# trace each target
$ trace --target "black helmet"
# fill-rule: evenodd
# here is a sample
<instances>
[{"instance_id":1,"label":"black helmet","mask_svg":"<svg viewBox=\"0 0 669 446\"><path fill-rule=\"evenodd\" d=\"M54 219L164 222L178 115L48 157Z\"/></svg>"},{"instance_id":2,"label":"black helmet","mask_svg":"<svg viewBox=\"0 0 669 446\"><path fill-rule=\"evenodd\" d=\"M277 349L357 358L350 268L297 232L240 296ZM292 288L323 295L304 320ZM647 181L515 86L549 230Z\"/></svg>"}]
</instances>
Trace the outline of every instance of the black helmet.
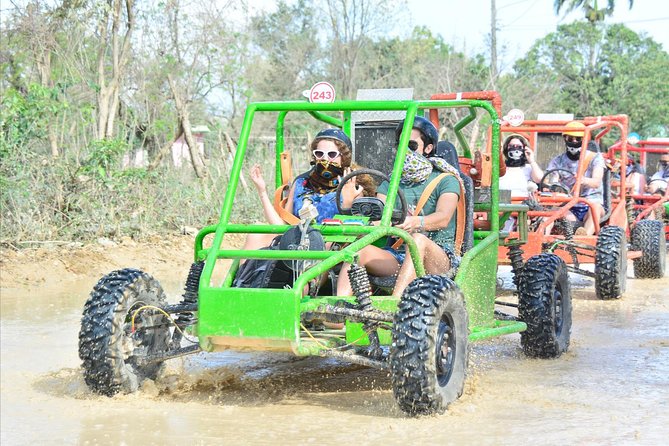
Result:
<instances>
[{"instance_id":1,"label":"black helmet","mask_svg":"<svg viewBox=\"0 0 669 446\"><path fill-rule=\"evenodd\" d=\"M413 126L412 128L419 130L424 136L423 140L424 140L426 146L432 144L436 148L438 141L438 132L435 126L427 119L421 116L416 116L414 119ZM396 137L396 141L399 141L400 135L402 131L404 124L404 119L397 126L395 131Z\"/></svg>"},{"instance_id":2,"label":"black helmet","mask_svg":"<svg viewBox=\"0 0 669 446\"><path fill-rule=\"evenodd\" d=\"M313 140L316 141L323 139L331 139L339 141L343 143L352 151L352 144L350 139L346 133L343 130L334 128L329 128L320 131Z\"/></svg>"}]
</instances>

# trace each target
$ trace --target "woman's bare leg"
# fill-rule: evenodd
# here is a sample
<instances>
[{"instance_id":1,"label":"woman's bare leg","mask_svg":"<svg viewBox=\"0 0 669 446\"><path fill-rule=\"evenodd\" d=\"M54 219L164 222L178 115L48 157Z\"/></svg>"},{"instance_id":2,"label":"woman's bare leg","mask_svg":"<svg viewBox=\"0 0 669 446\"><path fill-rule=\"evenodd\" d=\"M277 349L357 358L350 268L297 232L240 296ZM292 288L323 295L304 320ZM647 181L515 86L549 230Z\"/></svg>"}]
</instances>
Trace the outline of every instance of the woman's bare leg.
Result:
<instances>
[{"instance_id":1,"label":"woman's bare leg","mask_svg":"<svg viewBox=\"0 0 669 446\"><path fill-rule=\"evenodd\" d=\"M241 250L256 250L270 245L272 241L276 236L276 234L269 234L253 233L248 234L244 244Z\"/></svg>"},{"instance_id":2,"label":"woman's bare leg","mask_svg":"<svg viewBox=\"0 0 669 446\"><path fill-rule=\"evenodd\" d=\"M591 214L590 209L585 218L584 223L584 227L587 235L593 235L595 231L595 227L593 219L591 218ZM604 208L597 203L593 202L591 211L596 214L601 218L604 214Z\"/></svg>"},{"instance_id":3,"label":"woman's bare leg","mask_svg":"<svg viewBox=\"0 0 669 446\"><path fill-rule=\"evenodd\" d=\"M270 245L272 241L276 236L276 234L249 233L241 250L257 250ZM241 259L239 264L243 264L247 259Z\"/></svg>"}]
</instances>

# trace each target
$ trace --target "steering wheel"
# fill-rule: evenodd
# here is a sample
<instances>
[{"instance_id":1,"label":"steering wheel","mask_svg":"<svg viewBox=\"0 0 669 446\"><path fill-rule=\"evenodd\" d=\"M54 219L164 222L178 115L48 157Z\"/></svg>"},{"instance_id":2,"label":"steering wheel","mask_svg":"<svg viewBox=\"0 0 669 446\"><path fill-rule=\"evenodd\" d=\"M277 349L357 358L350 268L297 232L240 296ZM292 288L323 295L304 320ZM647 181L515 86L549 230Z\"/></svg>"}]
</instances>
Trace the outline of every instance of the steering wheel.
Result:
<instances>
[{"instance_id":1,"label":"steering wheel","mask_svg":"<svg viewBox=\"0 0 669 446\"><path fill-rule=\"evenodd\" d=\"M350 208L343 208L341 204L341 193L345 184L357 175L367 174L381 179L390 182L390 178L385 174L377 170L369 169L360 169L350 173L342 178L336 190L335 202L339 213L346 215L355 215L369 217L371 221L376 221L380 220L385 205L383 201L375 197L361 197L354 200ZM400 210L393 209L393 213L390 222L394 225L402 223L407 216L408 208L405 197L402 191L398 189L398 196L400 200Z\"/></svg>"},{"instance_id":2,"label":"steering wheel","mask_svg":"<svg viewBox=\"0 0 669 446\"><path fill-rule=\"evenodd\" d=\"M552 169L545 171L544 175L539 183L538 188L539 192L541 192L546 188L552 192L561 192L571 196L571 191L566 187L561 184L547 184L545 181L549 175L554 173L558 173L561 181L563 177L562 173L565 173L568 178L571 177L575 180L575 174L568 170L559 168L557 169Z\"/></svg>"}]
</instances>

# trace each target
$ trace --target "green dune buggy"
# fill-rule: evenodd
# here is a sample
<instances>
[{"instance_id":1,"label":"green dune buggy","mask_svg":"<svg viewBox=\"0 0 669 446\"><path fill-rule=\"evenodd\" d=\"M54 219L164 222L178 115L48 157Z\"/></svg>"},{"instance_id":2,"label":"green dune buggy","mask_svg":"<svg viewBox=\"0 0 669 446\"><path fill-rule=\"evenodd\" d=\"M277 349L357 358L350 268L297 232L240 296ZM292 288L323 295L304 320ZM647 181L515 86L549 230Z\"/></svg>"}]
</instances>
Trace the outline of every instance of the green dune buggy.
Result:
<instances>
[{"instance_id":1,"label":"green dune buggy","mask_svg":"<svg viewBox=\"0 0 669 446\"><path fill-rule=\"evenodd\" d=\"M389 162L390 172L371 170L372 175L390 180L386 202L395 203L414 116L432 111L446 112L455 107L465 107L473 117L478 112L488 113L492 123L490 147L499 147L499 119L493 107L487 101L470 100L344 101L323 104L300 102L251 103L247 109L218 224L203 228L195 238L194 262L188 276L182 301L168 305L160 284L148 274L136 269L113 271L98 282L85 305L78 341L86 384L96 392L107 395L137 390L145 379L155 378L165 360L201 351L244 350L287 351L299 356L317 355L388 370L395 399L402 411L412 415L439 413L462 394L467 372L470 342L520 332L522 349L530 357L555 358L568 349L571 325L571 295L565 263L556 255L543 253L514 268L519 304L496 301L497 248L508 234L500 232L499 221L511 212L520 212L519 221L525 221L526 206L499 203L499 149L483 155L484 169L475 183L463 173L467 186L466 234L463 259L453 280L446 273L426 275L411 235L391 225L407 211L364 201L340 212L343 224L317 225L306 218L296 226L236 223L231 220L253 124L259 114L276 116L276 187L283 183L280 161L285 150L286 117L320 121L342 129L354 139L354 160L376 150L375 159ZM383 245L389 236L403 238L418 276L398 299L390 294L393 278L372 278L357 263L357 253L368 244ZM260 289L234 286L241 259L264 259L288 273L289 280L277 285L272 277ZM278 248L248 251L222 248L227 236L253 233L282 234ZM338 264L351 263L353 296L336 296L332 286L314 285L323 274L335 279ZM398 144L383 129L395 129L398 113L406 119ZM473 230L473 213L488 216L490 230ZM364 119L369 114L395 112L392 121ZM323 328L319 321L343 321L345 328ZM528 239L526 227L515 244ZM498 309L502 304L512 308L509 314ZM450 159L459 169L457 153Z\"/></svg>"}]
</instances>

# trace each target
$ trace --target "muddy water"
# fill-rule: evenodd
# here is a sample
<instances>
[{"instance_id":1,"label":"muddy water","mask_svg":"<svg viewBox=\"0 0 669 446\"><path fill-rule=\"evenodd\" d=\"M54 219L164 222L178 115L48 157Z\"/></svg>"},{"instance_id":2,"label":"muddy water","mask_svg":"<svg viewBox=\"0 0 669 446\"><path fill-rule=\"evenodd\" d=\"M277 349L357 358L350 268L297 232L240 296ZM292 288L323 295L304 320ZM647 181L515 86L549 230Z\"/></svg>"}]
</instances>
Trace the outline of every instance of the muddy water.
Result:
<instances>
[{"instance_id":1,"label":"muddy water","mask_svg":"<svg viewBox=\"0 0 669 446\"><path fill-rule=\"evenodd\" d=\"M136 394L107 398L91 394L84 384L77 355L77 337L80 314L88 290L51 290L29 295L19 289L3 290L1 301L1 444L221 444L333 444L354 441L361 444L512 444L667 444L669 431L669 280L629 280L627 294L619 301L596 300L591 281L573 277L574 319L570 351L557 360L526 359L520 350L518 334L474 344L465 394L444 415L417 419L405 418L395 405L387 376L383 372L321 358L297 359L287 355L223 353L199 355L167 362L165 373ZM171 295L177 296L177 284L170 284Z\"/></svg>"}]
</instances>

